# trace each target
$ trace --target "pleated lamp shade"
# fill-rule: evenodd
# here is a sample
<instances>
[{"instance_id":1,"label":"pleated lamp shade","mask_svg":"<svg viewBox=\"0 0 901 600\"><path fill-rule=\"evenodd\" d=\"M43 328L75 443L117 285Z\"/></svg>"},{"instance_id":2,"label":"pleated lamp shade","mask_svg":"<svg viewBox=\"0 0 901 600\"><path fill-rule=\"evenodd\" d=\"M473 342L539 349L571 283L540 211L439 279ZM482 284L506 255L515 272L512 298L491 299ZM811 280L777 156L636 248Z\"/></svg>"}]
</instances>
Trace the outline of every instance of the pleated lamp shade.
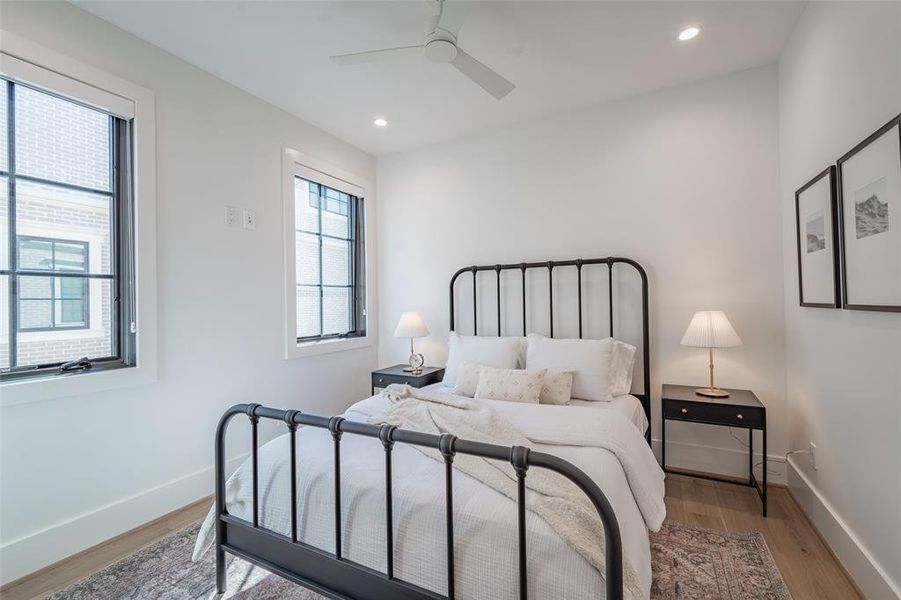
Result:
<instances>
[{"instance_id":1,"label":"pleated lamp shade","mask_svg":"<svg viewBox=\"0 0 901 600\"><path fill-rule=\"evenodd\" d=\"M394 333L394 337L401 338L417 338L429 335L429 331L419 314L415 312L403 312Z\"/></svg>"},{"instance_id":2,"label":"pleated lamp shade","mask_svg":"<svg viewBox=\"0 0 901 600\"><path fill-rule=\"evenodd\" d=\"M743 345L741 340L727 318L723 311L698 311L694 315L681 341L681 345L693 347L712 348L722 348L733 347Z\"/></svg>"}]
</instances>

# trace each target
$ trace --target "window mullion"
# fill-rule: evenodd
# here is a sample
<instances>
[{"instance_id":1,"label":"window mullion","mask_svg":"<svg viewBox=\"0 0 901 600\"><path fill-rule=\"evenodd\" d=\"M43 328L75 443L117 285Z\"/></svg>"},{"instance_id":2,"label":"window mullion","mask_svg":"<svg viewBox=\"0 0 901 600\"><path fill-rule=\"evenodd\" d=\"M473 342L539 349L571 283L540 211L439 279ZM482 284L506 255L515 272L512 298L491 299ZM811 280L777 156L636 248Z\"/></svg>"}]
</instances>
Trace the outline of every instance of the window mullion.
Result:
<instances>
[{"instance_id":1,"label":"window mullion","mask_svg":"<svg viewBox=\"0 0 901 600\"><path fill-rule=\"evenodd\" d=\"M322 231L322 222L323 186L318 185L318 193L319 197L317 214L318 220L318 226L319 236L318 234L319 250L318 256L319 264L319 313L320 337L324 335L324 303L323 272L323 254Z\"/></svg>"},{"instance_id":2,"label":"window mullion","mask_svg":"<svg viewBox=\"0 0 901 600\"><path fill-rule=\"evenodd\" d=\"M352 286L350 290L349 323L348 333L356 333L358 329L357 324L357 301L356 284L357 278L356 273L357 267L357 250L355 240L348 243L350 256L350 266L348 275ZM348 235L354 236L356 226L357 210L356 199L350 195L348 198L348 226L349 231Z\"/></svg>"},{"instance_id":3,"label":"window mullion","mask_svg":"<svg viewBox=\"0 0 901 600\"><path fill-rule=\"evenodd\" d=\"M8 285L8 365L10 369L17 365L17 342L18 320L17 292L18 280L16 273L17 267L16 216L16 192L15 177L16 165L15 142L15 103L14 84L7 80L4 92L7 96L7 157L9 174L7 181L7 191L8 205L7 210L8 242L9 246L8 257L10 274Z\"/></svg>"},{"instance_id":4,"label":"window mullion","mask_svg":"<svg viewBox=\"0 0 901 600\"><path fill-rule=\"evenodd\" d=\"M116 278L111 282L109 291L111 304L110 317L112 334L111 339L111 354L123 356L123 345L124 333L121 325L122 303L121 303L119 262L117 257L121 242L119 227L118 192L119 171L118 151L118 121L111 115L108 120L109 124L109 189L112 194L109 198L109 232L111 244L109 251L109 272L113 274ZM90 329L90 309L89 292L90 282L86 282L83 297L84 307L81 315L86 325ZM85 260L87 270L91 271L89 255L86 251ZM101 250L100 263L102 268L103 255ZM101 306L103 298L101 289Z\"/></svg>"},{"instance_id":5,"label":"window mullion","mask_svg":"<svg viewBox=\"0 0 901 600\"><path fill-rule=\"evenodd\" d=\"M50 328L51 330L55 329L57 324L56 321L57 297L62 295L62 285L60 279L54 276L51 280L50 323ZM50 241L51 253L51 262L50 269L52 272L56 272L56 242L52 240ZM59 286L59 293L57 293L57 286Z\"/></svg>"}]
</instances>

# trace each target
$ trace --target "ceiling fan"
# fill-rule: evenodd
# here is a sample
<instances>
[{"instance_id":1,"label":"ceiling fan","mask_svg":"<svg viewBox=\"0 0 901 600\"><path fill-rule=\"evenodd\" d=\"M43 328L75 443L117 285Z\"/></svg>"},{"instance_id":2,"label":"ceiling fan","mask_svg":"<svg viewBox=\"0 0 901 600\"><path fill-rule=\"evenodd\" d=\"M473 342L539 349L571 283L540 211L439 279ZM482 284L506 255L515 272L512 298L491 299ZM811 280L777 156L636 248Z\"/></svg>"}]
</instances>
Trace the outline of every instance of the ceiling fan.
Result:
<instances>
[{"instance_id":1,"label":"ceiling fan","mask_svg":"<svg viewBox=\"0 0 901 600\"><path fill-rule=\"evenodd\" d=\"M453 16L449 16L444 9L445 0L438 0L438 14L430 19L427 35L421 44L338 55L329 57L336 63L345 66L419 54L432 62L450 64L498 100L502 99L514 89L515 85L467 53L458 46L456 33L459 28L460 22L453 22Z\"/></svg>"}]
</instances>

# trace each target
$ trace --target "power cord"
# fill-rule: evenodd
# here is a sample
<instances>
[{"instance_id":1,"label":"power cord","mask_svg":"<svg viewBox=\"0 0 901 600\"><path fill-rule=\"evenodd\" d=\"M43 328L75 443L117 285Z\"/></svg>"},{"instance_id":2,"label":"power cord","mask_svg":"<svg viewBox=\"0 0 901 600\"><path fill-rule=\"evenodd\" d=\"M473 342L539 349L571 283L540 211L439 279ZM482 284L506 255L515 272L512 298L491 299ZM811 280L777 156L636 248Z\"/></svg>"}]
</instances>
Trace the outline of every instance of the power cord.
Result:
<instances>
[{"instance_id":1,"label":"power cord","mask_svg":"<svg viewBox=\"0 0 901 600\"><path fill-rule=\"evenodd\" d=\"M783 457L774 459L776 462L787 463L788 456L796 454L810 454L809 450L794 450L786 453ZM767 469L768 474L778 475L781 474L770 469ZM755 469L763 465L763 461L754 464Z\"/></svg>"},{"instance_id":2,"label":"power cord","mask_svg":"<svg viewBox=\"0 0 901 600\"><path fill-rule=\"evenodd\" d=\"M788 459L788 456L796 454L809 454L810 450L793 450L785 453L781 458L781 461L779 458L769 459L770 460L774 460L781 463L787 463ZM732 427L729 427L730 436L734 438L741 446L748 448L749 444L736 435ZM753 467L755 470L763 466L763 460L754 464ZM768 469L766 473L773 475L780 475L779 472Z\"/></svg>"}]
</instances>

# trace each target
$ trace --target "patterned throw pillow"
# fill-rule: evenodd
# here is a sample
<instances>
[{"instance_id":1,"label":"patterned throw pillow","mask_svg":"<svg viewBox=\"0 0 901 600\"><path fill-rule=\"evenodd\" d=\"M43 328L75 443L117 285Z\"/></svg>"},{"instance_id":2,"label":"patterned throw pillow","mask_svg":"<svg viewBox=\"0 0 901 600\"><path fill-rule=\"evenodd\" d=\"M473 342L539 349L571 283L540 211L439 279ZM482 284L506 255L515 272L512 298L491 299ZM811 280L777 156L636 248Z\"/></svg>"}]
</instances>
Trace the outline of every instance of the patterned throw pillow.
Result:
<instances>
[{"instance_id":1,"label":"patterned throw pillow","mask_svg":"<svg viewBox=\"0 0 901 600\"><path fill-rule=\"evenodd\" d=\"M484 368L482 364L472 361L465 361L460 364L458 370L456 380L453 390L453 394L472 398L476 392L481 371Z\"/></svg>"},{"instance_id":2,"label":"patterned throw pillow","mask_svg":"<svg viewBox=\"0 0 901 600\"><path fill-rule=\"evenodd\" d=\"M508 369L497 369L483 366L474 398L538 404L545 376L545 369L535 371Z\"/></svg>"},{"instance_id":3,"label":"patterned throw pillow","mask_svg":"<svg viewBox=\"0 0 901 600\"><path fill-rule=\"evenodd\" d=\"M545 376L542 389L540 395L540 404L569 405L570 403L574 372L570 371L547 370Z\"/></svg>"}]
</instances>

